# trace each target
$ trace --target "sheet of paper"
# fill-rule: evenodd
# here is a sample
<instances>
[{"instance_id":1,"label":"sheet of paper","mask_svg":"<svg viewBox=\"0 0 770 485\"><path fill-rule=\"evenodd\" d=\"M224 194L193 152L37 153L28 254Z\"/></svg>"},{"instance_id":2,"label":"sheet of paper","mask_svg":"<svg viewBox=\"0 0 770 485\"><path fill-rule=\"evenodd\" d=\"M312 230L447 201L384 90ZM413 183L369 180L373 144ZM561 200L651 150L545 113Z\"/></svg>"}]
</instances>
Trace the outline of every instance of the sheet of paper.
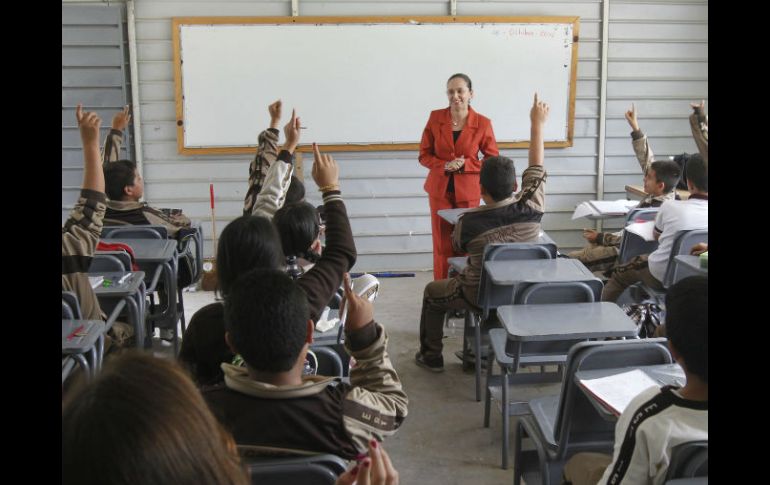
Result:
<instances>
[{"instance_id":1,"label":"sheet of paper","mask_svg":"<svg viewBox=\"0 0 770 485\"><path fill-rule=\"evenodd\" d=\"M633 233L641 237L646 241L654 241L653 228L654 230L654 221L644 221L646 222L632 223L625 227L626 231Z\"/></svg>"},{"instance_id":2,"label":"sheet of paper","mask_svg":"<svg viewBox=\"0 0 770 485\"><path fill-rule=\"evenodd\" d=\"M660 384L650 377L640 369L635 369L630 371L601 378L580 380L580 384L605 404L605 406L617 415L621 414L633 398L646 389Z\"/></svg>"},{"instance_id":3,"label":"sheet of paper","mask_svg":"<svg viewBox=\"0 0 770 485\"><path fill-rule=\"evenodd\" d=\"M90 276L88 277L92 288L95 289L102 285L104 278L103 276Z\"/></svg>"}]
</instances>

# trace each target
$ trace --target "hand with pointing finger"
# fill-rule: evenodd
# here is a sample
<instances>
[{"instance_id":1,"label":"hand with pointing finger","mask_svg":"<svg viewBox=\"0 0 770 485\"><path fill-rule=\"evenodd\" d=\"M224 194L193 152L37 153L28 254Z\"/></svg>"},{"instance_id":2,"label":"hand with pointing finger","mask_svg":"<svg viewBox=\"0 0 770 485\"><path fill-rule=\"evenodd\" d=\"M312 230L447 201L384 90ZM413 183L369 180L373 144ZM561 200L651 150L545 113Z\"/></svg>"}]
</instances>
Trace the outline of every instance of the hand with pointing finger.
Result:
<instances>
[{"instance_id":1,"label":"hand with pointing finger","mask_svg":"<svg viewBox=\"0 0 770 485\"><path fill-rule=\"evenodd\" d=\"M631 127L633 131L638 131L639 127L637 119L637 114L634 103L632 103L632 108L625 113L625 117Z\"/></svg>"},{"instance_id":2,"label":"hand with pointing finger","mask_svg":"<svg viewBox=\"0 0 770 485\"><path fill-rule=\"evenodd\" d=\"M295 111L293 108L290 121L284 126L284 131L286 138L286 142L283 148L293 154L299 142L300 134L300 119L296 115ZM279 110L280 112L280 105Z\"/></svg>"},{"instance_id":3,"label":"hand with pointing finger","mask_svg":"<svg viewBox=\"0 0 770 485\"><path fill-rule=\"evenodd\" d=\"M129 113L129 105L125 105L123 110L114 115L111 126L112 129L120 131L124 131L127 127L131 119L131 115Z\"/></svg>"},{"instance_id":4,"label":"hand with pointing finger","mask_svg":"<svg viewBox=\"0 0 770 485\"><path fill-rule=\"evenodd\" d=\"M312 168L312 176L318 187L323 192L334 190L339 190L339 179L338 181L339 168L332 156L327 154L321 154L317 144L313 143L314 162Z\"/></svg>"}]
</instances>

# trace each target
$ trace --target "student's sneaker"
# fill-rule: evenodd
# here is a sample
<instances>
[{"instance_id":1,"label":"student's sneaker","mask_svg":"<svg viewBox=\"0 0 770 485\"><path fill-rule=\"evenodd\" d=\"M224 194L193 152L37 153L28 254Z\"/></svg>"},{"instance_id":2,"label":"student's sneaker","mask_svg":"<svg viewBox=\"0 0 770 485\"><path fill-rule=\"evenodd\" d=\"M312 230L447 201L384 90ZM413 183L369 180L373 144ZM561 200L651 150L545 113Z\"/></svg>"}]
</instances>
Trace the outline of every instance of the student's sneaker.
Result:
<instances>
[{"instance_id":1,"label":"student's sneaker","mask_svg":"<svg viewBox=\"0 0 770 485\"><path fill-rule=\"evenodd\" d=\"M469 350L467 358L468 360L467 365L475 365L476 359L474 353ZM487 356L482 353L482 357L481 362L482 369L486 369L487 363ZM459 350L455 352L455 356L463 362L463 350Z\"/></svg>"},{"instance_id":2,"label":"student's sneaker","mask_svg":"<svg viewBox=\"0 0 770 485\"><path fill-rule=\"evenodd\" d=\"M169 328L160 328L159 331L159 338L165 341L170 342L174 340L173 329Z\"/></svg>"},{"instance_id":3,"label":"student's sneaker","mask_svg":"<svg viewBox=\"0 0 770 485\"><path fill-rule=\"evenodd\" d=\"M422 353L418 351L415 355L415 361L417 365L433 372L444 372L443 360L443 356L438 357L434 359L427 360Z\"/></svg>"}]
</instances>

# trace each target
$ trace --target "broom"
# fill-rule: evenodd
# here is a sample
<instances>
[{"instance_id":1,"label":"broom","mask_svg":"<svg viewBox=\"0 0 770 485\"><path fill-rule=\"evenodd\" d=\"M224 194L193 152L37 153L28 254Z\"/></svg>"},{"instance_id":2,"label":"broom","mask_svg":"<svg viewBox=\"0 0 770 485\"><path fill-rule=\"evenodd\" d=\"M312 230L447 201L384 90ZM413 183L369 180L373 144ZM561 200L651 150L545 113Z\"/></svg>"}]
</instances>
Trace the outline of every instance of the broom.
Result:
<instances>
[{"instance_id":1,"label":"broom","mask_svg":"<svg viewBox=\"0 0 770 485\"><path fill-rule=\"evenodd\" d=\"M201 289L205 291L215 291L217 287L216 256L217 252L217 237L215 221L215 212L214 191L213 184L210 184L210 198L211 218L212 228L213 250L213 256L204 260L203 270L204 270L201 282Z\"/></svg>"}]
</instances>

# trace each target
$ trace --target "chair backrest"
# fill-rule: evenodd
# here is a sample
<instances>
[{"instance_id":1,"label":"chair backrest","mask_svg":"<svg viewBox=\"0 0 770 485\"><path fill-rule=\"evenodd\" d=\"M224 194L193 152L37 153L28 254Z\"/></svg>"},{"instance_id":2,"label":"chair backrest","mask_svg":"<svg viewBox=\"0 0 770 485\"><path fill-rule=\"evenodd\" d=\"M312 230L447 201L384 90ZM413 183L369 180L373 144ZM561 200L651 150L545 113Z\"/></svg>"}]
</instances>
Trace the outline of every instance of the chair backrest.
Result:
<instances>
[{"instance_id":1,"label":"chair backrest","mask_svg":"<svg viewBox=\"0 0 770 485\"><path fill-rule=\"evenodd\" d=\"M103 226L101 238L127 238L150 239L168 239L168 231L166 227L162 225L126 225L124 226Z\"/></svg>"},{"instance_id":2,"label":"chair backrest","mask_svg":"<svg viewBox=\"0 0 770 485\"><path fill-rule=\"evenodd\" d=\"M654 220L660 207L647 207L645 208L634 208L629 211L626 216L625 225L636 222L650 221Z\"/></svg>"},{"instance_id":3,"label":"chair backrest","mask_svg":"<svg viewBox=\"0 0 770 485\"><path fill-rule=\"evenodd\" d=\"M316 455L293 457L247 457L243 461L247 464L252 483L256 485L279 485L292 484L315 485L333 485L339 475L346 470L346 462L336 455L326 454Z\"/></svg>"},{"instance_id":4,"label":"chair backrest","mask_svg":"<svg viewBox=\"0 0 770 485\"><path fill-rule=\"evenodd\" d=\"M565 372L560 395L556 420L554 424L554 434L560 458L564 458L569 449L577 446L603 443L610 444L614 441L615 423L602 418L575 381L574 375L577 371L616 368L646 365L671 364L673 360L667 346L665 337L655 339L581 342L572 347L568 355Z\"/></svg>"},{"instance_id":5,"label":"chair backrest","mask_svg":"<svg viewBox=\"0 0 770 485\"><path fill-rule=\"evenodd\" d=\"M77 297L74 292L66 291L62 291L62 319L81 319L82 317L81 310L79 306L79 302Z\"/></svg>"},{"instance_id":6,"label":"chair backrest","mask_svg":"<svg viewBox=\"0 0 770 485\"><path fill-rule=\"evenodd\" d=\"M542 245L535 243L522 243L515 242L511 243L499 243L487 244L484 249L482 260L482 266L477 300L480 307L482 308L485 319L490 309L503 304L509 304L511 301L495 301L489 289L493 287L493 284L484 268L484 262L491 261L528 260L539 259L552 259L552 255L548 248Z\"/></svg>"},{"instance_id":7,"label":"chair backrest","mask_svg":"<svg viewBox=\"0 0 770 485\"><path fill-rule=\"evenodd\" d=\"M668 288L676 279L676 273L679 265L675 263L675 256L680 255L685 255L690 253L690 249L696 244L701 242L708 243L708 229L700 229L696 230L691 230L679 231L675 236L663 281L664 287Z\"/></svg>"},{"instance_id":8,"label":"chair backrest","mask_svg":"<svg viewBox=\"0 0 770 485\"><path fill-rule=\"evenodd\" d=\"M636 256L645 254L649 254L656 250L659 244L658 240L646 241L640 236L634 233L623 230L623 233L620 245L618 257L618 263L619 265L627 263Z\"/></svg>"},{"instance_id":9,"label":"chair backrest","mask_svg":"<svg viewBox=\"0 0 770 485\"><path fill-rule=\"evenodd\" d=\"M666 480L672 479L702 477L708 476L708 440L696 440L691 442L682 443L672 448L671 460L666 475Z\"/></svg>"},{"instance_id":10,"label":"chair backrest","mask_svg":"<svg viewBox=\"0 0 770 485\"><path fill-rule=\"evenodd\" d=\"M317 359L316 366L316 375L334 377L343 377L344 367L340 356L330 346L317 345L319 346L311 346L310 349Z\"/></svg>"},{"instance_id":11,"label":"chair backrest","mask_svg":"<svg viewBox=\"0 0 770 485\"><path fill-rule=\"evenodd\" d=\"M88 272L112 272L131 271L131 257L126 251L98 251L94 253Z\"/></svg>"},{"instance_id":12,"label":"chair backrest","mask_svg":"<svg viewBox=\"0 0 770 485\"><path fill-rule=\"evenodd\" d=\"M586 302L591 303L597 300L600 295L596 295L595 291L588 285L584 282L580 281L570 282L537 283L526 286L515 298L514 303L519 304L539 304L562 303L581 303Z\"/></svg>"}]
</instances>

